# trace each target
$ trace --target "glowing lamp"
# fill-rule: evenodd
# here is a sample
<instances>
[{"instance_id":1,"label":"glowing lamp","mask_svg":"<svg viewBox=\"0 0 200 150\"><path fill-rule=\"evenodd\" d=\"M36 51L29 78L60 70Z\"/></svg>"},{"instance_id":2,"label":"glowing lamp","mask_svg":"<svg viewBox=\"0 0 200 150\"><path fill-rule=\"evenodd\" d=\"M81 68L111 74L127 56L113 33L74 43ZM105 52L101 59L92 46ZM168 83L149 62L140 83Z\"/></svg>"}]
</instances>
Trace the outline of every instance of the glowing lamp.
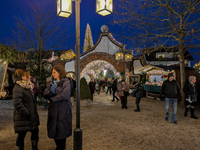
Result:
<instances>
[{"instance_id":1,"label":"glowing lamp","mask_svg":"<svg viewBox=\"0 0 200 150\"><path fill-rule=\"evenodd\" d=\"M105 16L111 14L113 11L113 0L96 0L96 13L101 14L99 15Z\"/></svg>"},{"instance_id":2,"label":"glowing lamp","mask_svg":"<svg viewBox=\"0 0 200 150\"><path fill-rule=\"evenodd\" d=\"M57 15L59 16L68 18L72 13L72 0L57 0Z\"/></svg>"},{"instance_id":3,"label":"glowing lamp","mask_svg":"<svg viewBox=\"0 0 200 150\"><path fill-rule=\"evenodd\" d=\"M124 54L120 51L119 51L115 53L115 60L123 60L124 56Z\"/></svg>"},{"instance_id":4,"label":"glowing lamp","mask_svg":"<svg viewBox=\"0 0 200 150\"><path fill-rule=\"evenodd\" d=\"M126 53L125 56L125 61L127 62L132 61L132 55L130 53Z\"/></svg>"}]
</instances>

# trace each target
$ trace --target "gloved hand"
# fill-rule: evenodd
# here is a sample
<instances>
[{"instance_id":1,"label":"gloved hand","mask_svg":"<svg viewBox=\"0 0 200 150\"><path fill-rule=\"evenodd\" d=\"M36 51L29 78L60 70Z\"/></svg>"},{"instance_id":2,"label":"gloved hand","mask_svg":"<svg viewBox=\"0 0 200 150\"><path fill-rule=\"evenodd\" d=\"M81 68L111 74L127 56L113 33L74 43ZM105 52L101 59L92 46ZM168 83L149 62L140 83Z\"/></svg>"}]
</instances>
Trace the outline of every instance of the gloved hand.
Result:
<instances>
[{"instance_id":1,"label":"gloved hand","mask_svg":"<svg viewBox=\"0 0 200 150\"><path fill-rule=\"evenodd\" d=\"M55 94L55 87L54 83L51 87L51 93L54 94Z\"/></svg>"}]
</instances>

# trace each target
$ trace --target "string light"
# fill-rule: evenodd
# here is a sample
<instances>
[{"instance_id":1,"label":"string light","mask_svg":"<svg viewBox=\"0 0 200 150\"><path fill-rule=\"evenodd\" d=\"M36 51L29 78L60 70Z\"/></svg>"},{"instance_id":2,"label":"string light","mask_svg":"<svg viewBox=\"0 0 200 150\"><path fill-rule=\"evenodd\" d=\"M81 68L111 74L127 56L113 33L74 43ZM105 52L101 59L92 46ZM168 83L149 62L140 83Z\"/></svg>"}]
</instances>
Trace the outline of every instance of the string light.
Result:
<instances>
[{"instance_id":1,"label":"string light","mask_svg":"<svg viewBox=\"0 0 200 150\"><path fill-rule=\"evenodd\" d=\"M118 73L116 69L115 69L113 65L108 62L101 60L96 61L98 60L94 61L93 61L87 64L84 68L81 73L81 78L85 76L86 75L90 74L93 75L94 79L95 77L96 79L101 72L102 71L110 69L115 75L115 76L119 77L120 73ZM96 69L93 69L94 68Z\"/></svg>"}]
</instances>

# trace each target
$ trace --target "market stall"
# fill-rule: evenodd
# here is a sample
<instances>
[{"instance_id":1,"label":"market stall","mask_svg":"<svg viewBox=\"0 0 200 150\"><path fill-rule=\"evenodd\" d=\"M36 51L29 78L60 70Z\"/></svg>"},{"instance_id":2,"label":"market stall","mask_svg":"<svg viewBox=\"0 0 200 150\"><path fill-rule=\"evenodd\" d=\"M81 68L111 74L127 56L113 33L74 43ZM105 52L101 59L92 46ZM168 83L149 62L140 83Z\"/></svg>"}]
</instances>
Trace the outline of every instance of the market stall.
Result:
<instances>
[{"instance_id":1,"label":"market stall","mask_svg":"<svg viewBox=\"0 0 200 150\"><path fill-rule=\"evenodd\" d=\"M175 77L175 72L174 70L170 71L168 70L166 71L162 68L150 65L148 65L138 70L141 71L146 72L146 82L143 86L145 91L146 91L146 97L150 98L159 99L159 96L163 82L166 80L167 80L168 76L169 73L173 73L174 75L174 79Z\"/></svg>"}]
</instances>

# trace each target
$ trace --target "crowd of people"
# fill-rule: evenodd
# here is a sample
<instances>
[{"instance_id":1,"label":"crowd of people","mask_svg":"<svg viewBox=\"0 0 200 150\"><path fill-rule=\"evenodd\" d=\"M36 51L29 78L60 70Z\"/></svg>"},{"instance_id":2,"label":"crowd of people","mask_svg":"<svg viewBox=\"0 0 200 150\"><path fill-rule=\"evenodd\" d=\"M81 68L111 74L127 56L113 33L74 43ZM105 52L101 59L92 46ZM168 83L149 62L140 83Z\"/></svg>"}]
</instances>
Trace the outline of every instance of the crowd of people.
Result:
<instances>
[{"instance_id":1,"label":"crowd of people","mask_svg":"<svg viewBox=\"0 0 200 150\"><path fill-rule=\"evenodd\" d=\"M47 84L46 88L43 93L44 98L48 100L48 120L47 125L48 133L48 137L54 139L56 147L56 150L64 150L66 146L66 139L72 135L72 107L74 104L74 97L76 86L76 81L71 78L66 77L67 74L63 66L55 65L52 70L52 78ZM17 134L16 145L17 150L24 150L24 139L27 132L31 132L32 150L38 150L39 132L38 127L40 123L36 105L36 96L41 93L41 92L35 79L31 77L29 72L21 69L17 69L15 75L13 79L15 85L13 90L14 118L14 129ZM127 96L130 94L129 91L130 88L134 88L133 92L133 96L136 97L135 104L136 102L136 107L135 112L140 112L139 104L143 95L143 87L139 81L130 85L123 79L118 83L117 79L113 78L107 80L103 79L99 81L94 81L92 78L89 85L91 95L91 99L93 102L93 95L96 91L99 95L103 91L107 94L112 94L114 98L110 101L113 102L121 100L121 109L128 109L127 104ZM167 80L163 83L160 94L160 98L165 98L165 107L166 115L165 120L168 121L170 117L169 112L169 105L172 101L172 112L171 123L177 124L176 118L177 106L177 101L178 95L182 100L182 95L180 87L177 81L174 80L174 75L170 73ZM191 114L191 118L198 119L194 114L194 108L197 101L197 92L195 86L196 80L196 76L190 76L189 81L185 83L184 89L185 97L185 109L184 116L187 117L187 113L190 108ZM119 93L119 97L114 94ZM105 91L106 87L107 85L107 90Z\"/></svg>"}]
</instances>

